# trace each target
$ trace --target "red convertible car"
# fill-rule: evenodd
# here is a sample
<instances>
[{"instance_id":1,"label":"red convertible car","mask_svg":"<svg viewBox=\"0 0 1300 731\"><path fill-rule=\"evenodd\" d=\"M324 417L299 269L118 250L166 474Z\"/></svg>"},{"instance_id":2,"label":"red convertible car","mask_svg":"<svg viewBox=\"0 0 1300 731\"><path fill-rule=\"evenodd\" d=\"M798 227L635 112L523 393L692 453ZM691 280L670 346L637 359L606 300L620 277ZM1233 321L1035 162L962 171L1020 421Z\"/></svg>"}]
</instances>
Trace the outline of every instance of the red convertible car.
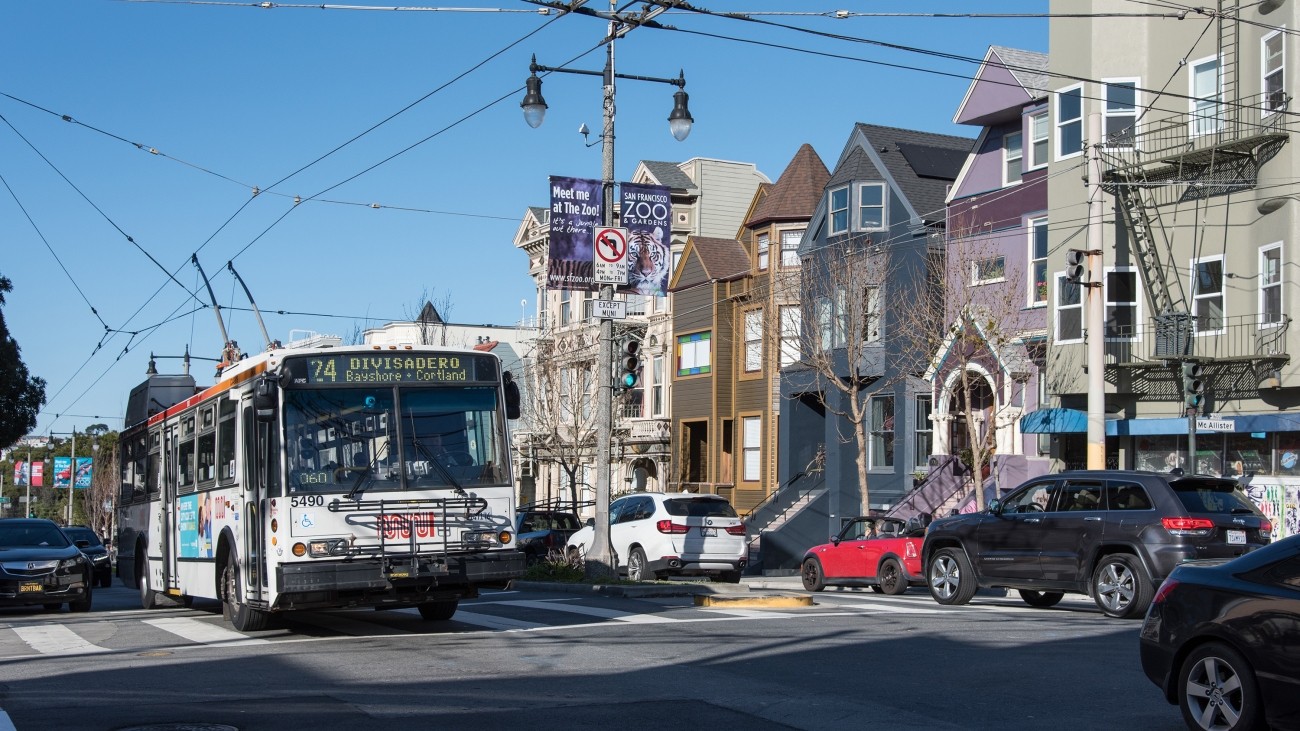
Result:
<instances>
[{"instance_id":1,"label":"red convertible car","mask_svg":"<svg viewBox=\"0 0 1300 731\"><path fill-rule=\"evenodd\" d=\"M852 519L830 543L815 546L807 551L801 565L802 584L808 591L820 591L828 585L869 586L876 592L894 595L905 593L909 585L924 585L925 581L920 559L926 521L915 518L906 522L898 519L866 516Z\"/></svg>"}]
</instances>

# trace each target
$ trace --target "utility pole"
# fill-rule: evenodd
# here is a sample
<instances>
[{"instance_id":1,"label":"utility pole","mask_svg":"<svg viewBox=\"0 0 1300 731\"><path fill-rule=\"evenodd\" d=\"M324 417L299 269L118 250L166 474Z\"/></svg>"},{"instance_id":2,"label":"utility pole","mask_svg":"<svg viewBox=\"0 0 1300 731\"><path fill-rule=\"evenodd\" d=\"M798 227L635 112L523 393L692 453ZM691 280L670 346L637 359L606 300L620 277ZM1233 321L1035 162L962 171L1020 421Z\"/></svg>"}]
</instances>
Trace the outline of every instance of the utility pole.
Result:
<instances>
[{"instance_id":1,"label":"utility pole","mask_svg":"<svg viewBox=\"0 0 1300 731\"><path fill-rule=\"evenodd\" d=\"M680 72L677 79L620 74L615 73L614 43L617 39L666 10L663 6L649 7L629 23L617 12L615 0L611 0L609 13L587 13L608 19L605 69L601 72L542 66L533 61L526 86L527 92L522 103L526 121L533 127L540 126L546 107L541 91L541 80L535 75L540 71L603 76L602 185L602 220L605 227L612 227L614 220L614 130L616 78L669 84L679 88L674 97L674 107L668 118L671 133L679 142L686 138L693 122L688 110L684 74ZM595 377L598 381L595 468L596 473L593 545L586 548L586 573L589 578L610 578L616 576L616 563L610 542L608 515L611 492L611 452L613 421L614 360L613 355L613 319L601 317ZM614 298L613 284L601 284L598 299L609 301Z\"/></svg>"},{"instance_id":2,"label":"utility pole","mask_svg":"<svg viewBox=\"0 0 1300 731\"><path fill-rule=\"evenodd\" d=\"M1105 456L1104 304L1103 283L1103 219L1101 146L1103 142L1101 114L1093 112L1089 117L1088 214L1087 237L1088 245L1089 281L1084 285L1087 299L1087 367L1088 371L1087 434L1087 469L1094 470L1105 469Z\"/></svg>"},{"instance_id":3,"label":"utility pole","mask_svg":"<svg viewBox=\"0 0 1300 731\"><path fill-rule=\"evenodd\" d=\"M71 434L70 471L69 475L68 496L68 503L66 511L65 525L72 525L73 515L72 504L76 480L77 467L76 462L76 431L74 425Z\"/></svg>"}]
</instances>

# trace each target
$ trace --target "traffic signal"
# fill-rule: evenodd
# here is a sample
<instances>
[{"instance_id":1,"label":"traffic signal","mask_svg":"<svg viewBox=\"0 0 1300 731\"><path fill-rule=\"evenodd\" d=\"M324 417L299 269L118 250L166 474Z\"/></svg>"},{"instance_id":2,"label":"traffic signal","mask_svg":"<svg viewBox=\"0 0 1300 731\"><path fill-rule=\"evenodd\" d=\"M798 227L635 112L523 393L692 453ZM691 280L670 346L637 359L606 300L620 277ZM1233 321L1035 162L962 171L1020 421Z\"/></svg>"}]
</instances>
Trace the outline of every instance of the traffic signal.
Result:
<instances>
[{"instance_id":1,"label":"traffic signal","mask_svg":"<svg viewBox=\"0 0 1300 731\"><path fill-rule=\"evenodd\" d=\"M1087 273L1087 251L1078 249L1069 249L1067 252L1065 276L1065 280L1070 283L1077 284L1082 283Z\"/></svg>"},{"instance_id":2,"label":"traffic signal","mask_svg":"<svg viewBox=\"0 0 1300 731\"><path fill-rule=\"evenodd\" d=\"M632 389L638 385L641 365L641 341L634 337L628 337L622 341L620 348L619 367L620 371L619 384L622 389Z\"/></svg>"},{"instance_id":3,"label":"traffic signal","mask_svg":"<svg viewBox=\"0 0 1300 731\"><path fill-rule=\"evenodd\" d=\"M1204 398L1205 383L1202 377L1203 371L1201 364L1193 362L1183 362L1182 367L1182 381L1185 407L1199 410Z\"/></svg>"}]
</instances>

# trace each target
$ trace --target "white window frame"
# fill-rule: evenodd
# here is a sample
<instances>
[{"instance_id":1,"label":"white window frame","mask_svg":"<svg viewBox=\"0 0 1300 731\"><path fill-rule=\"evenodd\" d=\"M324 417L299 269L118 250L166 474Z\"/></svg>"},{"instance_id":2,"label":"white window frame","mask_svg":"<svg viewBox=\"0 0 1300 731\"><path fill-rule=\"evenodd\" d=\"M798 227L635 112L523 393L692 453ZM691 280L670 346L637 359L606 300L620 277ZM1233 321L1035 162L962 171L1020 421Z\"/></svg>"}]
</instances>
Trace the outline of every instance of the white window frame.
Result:
<instances>
[{"instance_id":1,"label":"white window frame","mask_svg":"<svg viewBox=\"0 0 1300 731\"><path fill-rule=\"evenodd\" d=\"M1141 82L1140 77L1102 78L1103 99L1102 103L1103 123L1103 139L1109 140L1108 128L1110 118L1132 118L1132 141L1128 142L1106 145L1112 149L1127 149L1135 146L1138 138L1138 118L1142 107L1140 94ZM1133 87L1133 107L1128 109L1111 110L1110 90L1112 87L1131 83Z\"/></svg>"},{"instance_id":2,"label":"white window frame","mask_svg":"<svg viewBox=\"0 0 1300 731\"><path fill-rule=\"evenodd\" d=\"M659 417L664 416L664 357L661 355L654 355L651 361L652 365L652 377L651 396L652 416Z\"/></svg>"},{"instance_id":3,"label":"white window frame","mask_svg":"<svg viewBox=\"0 0 1300 731\"><path fill-rule=\"evenodd\" d=\"M572 290L562 289L559 295L559 307L560 325L564 326L572 323Z\"/></svg>"},{"instance_id":4,"label":"white window frame","mask_svg":"<svg viewBox=\"0 0 1300 731\"><path fill-rule=\"evenodd\" d=\"M1083 287L1079 284L1067 285L1064 272L1054 272L1056 300L1053 304L1053 331L1056 344L1082 343L1087 324L1083 304ZM1066 338L1061 335L1061 314L1062 310L1077 310L1079 314L1079 333L1077 337ZM1067 286L1072 287L1078 294L1078 302L1062 305L1060 301L1067 291Z\"/></svg>"},{"instance_id":5,"label":"white window frame","mask_svg":"<svg viewBox=\"0 0 1300 731\"><path fill-rule=\"evenodd\" d=\"M889 201L888 190L884 182L864 182L857 185L857 216L854 222L854 229L864 231L883 231L889 228L888 214L888 205ZM863 210L867 208L880 208L880 226L867 226L863 224ZM869 188L878 189L880 193L880 203L869 206L863 204L863 191Z\"/></svg>"},{"instance_id":6,"label":"white window frame","mask_svg":"<svg viewBox=\"0 0 1300 731\"><path fill-rule=\"evenodd\" d=\"M971 261L971 284L975 286L1005 282L1006 278L1007 265L1005 255L998 254ZM994 271L1001 271L1000 275L996 276L986 277L981 276L982 272L989 271L983 269L981 265L995 262L1000 262L1000 266Z\"/></svg>"},{"instance_id":7,"label":"white window frame","mask_svg":"<svg viewBox=\"0 0 1300 731\"><path fill-rule=\"evenodd\" d=\"M800 357L801 311L799 305L780 305L778 310L780 321L780 367L786 367L799 361Z\"/></svg>"},{"instance_id":8,"label":"white window frame","mask_svg":"<svg viewBox=\"0 0 1300 731\"><path fill-rule=\"evenodd\" d=\"M847 233L850 225L851 203L851 192L848 184L830 190L828 194L828 230L831 235ZM836 196L843 193L843 207L837 207ZM837 216L842 217L842 224L837 225Z\"/></svg>"},{"instance_id":9,"label":"white window frame","mask_svg":"<svg viewBox=\"0 0 1300 731\"><path fill-rule=\"evenodd\" d=\"M1227 319L1226 294L1226 270L1224 266L1224 255L1216 255L1203 257L1193 260L1190 269L1192 296L1192 310L1194 331L1196 335L1204 335L1223 334ZM1199 289L1198 267L1201 263L1219 261L1220 275L1219 292L1209 295L1202 295ZM1219 319L1219 328L1200 330L1200 315L1198 314L1200 302L1204 300L1210 300L1217 297L1220 305Z\"/></svg>"},{"instance_id":10,"label":"white window frame","mask_svg":"<svg viewBox=\"0 0 1300 731\"><path fill-rule=\"evenodd\" d=\"M818 341L821 350L825 351L834 348L834 326L832 301L828 296L817 297L814 303L814 313L818 329Z\"/></svg>"},{"instance_id":11,"label":"white window frame","mask_svg":"<svg viewBox=\"0 0 1300 731\"><path fill-rule=\"evenodd\" d=\"M1056 144L1054 158L1059 161L1083 155L1082 143L1077 150L1066 152L1062 150L1061 145L1065 140L1064 129L1071 126L1077 125L1079 131L1078 135L1081 143L1083 139L1083 121L1086 114L1083 91L1083 84L1077 84L1057 90L1053 98L1054 124ZM1079 116L1068 120L1063 120L1061 116L1062 100L1072 93L1077 93L1079 104Z\"/></svg>"},{"instance_id":12,"label":"white window frame","mask_svg":"<svg viewBox=\"0 0 1300 731\"><path fill-rule=\"evenodd\" d=\"M928 468L929 452L934 449L933 406L933 396L929 394L920 394L915 397L914 453L914 467L919 468ZM921 444L923 438L927 440L930 448L922 453Z\"/></svg>"},{"instance_id":13,"label":"white window frame","mask_svg":"<svg viewBox=\"0 0 1300 731\"><path fill-rule=\"evenodd\" d=\"M1260 329L1281 327L1286 322L1285 287L1285 262L1283 258L1283 242L1279 241L1259 247L1259 274L1258 313ZM1273 321L1266 320L1267 313L1266 304L1268 290L1276 290L1278 301L1278 319ZM1277 251L1277 265L1274 279L1270 282L1268 265L1268 253Z\"/></svg>"},{"instance_id":14,"label":"white window frame","mask_svg":"<svg viewBox=\"0 0 1300 731\"><path fill-rule=\"evenodd\" d=\"M769 264L770 234L766 233L757 234L757 249L758 271L767 271Z\"/></svg>"},{"instance_id":15,"label":"white window frame","mask_svg":"<svg viewBox=\"0 0 1300 731\"><path fill-rule=\"evenodd\" d=\"M783 269L798 269L801 263L798 250L806 229L789 229L781 232L780 241L780 254L781 258L779 266Z\"/></svg>"},{"instance_id":16,"label":"white window frame","mask_svg":"<svg viewBox=\"0 0 1300 731\"><path fill-rule=\"evenodd\" d=\"M1050 302L1050 292L1047 261L1050 244L1046 244L1041 257L1037 256L1036 246L1038 233L1041 229L1045 237L1048 230L1048 216L1029 218L1026 224L1028 244L1027 257L1029 264L1027 274L1027 306L1035 308L1046 307ZM1037 280L1040 268L1042 276L1041 282ZM1041 285L1041 297L1039 297Z\"/></svg>"},{"instance_id":17,"label":"white window frame","mask_svg":"<svg viewBox=\"0 0 1300 731\"><path fill-rule=\"evenodd\" d=\"M1133 334L1129 337L1116 337L1107 335L1104 339L1108 342L1135 342L1140 338L1142 321L1140 281L1137 270L1132 267L1107 267L1103 273L1103 317L1108 322L1110 310L1114 307L1130 307L1133 313L1132 318ZM1133 280L1133 299L1128 301L1119 301L1113 300L1110 286L1112 274L1122 274L1131 275Z\"/></svg>"},{"instance_id":18,"label":"white window frame","mask_svg":"<svg viewBox=\"0 0 1300 731\"><path fill-rule=\"evenodd\" d=\"M889 393L870 397L868 405L868 426L870 430L868 469L893 469L897 453L896 430L897 421L894 405L894 396ZM888 416L877 423L877 403L883 404L888 403ZM888 450L882 449L886 439L893 448ZM888 461L884 461L884 456L877 452L884 452L891 455ZM886 422L893 422L887 429Z\"/></svg>"},{"instance_id":19,"label":"white window frame","mask_svg":"<svg viewBox=\"0 0 1300 731\"><path fill-rule=\"evenodd\" d=\"M1260 52L1261 66L1260 89L1263 100L1262 116L1268 116L1282 109L1282 104L1273 104L1267 95L1269 77L1276 74L1282 78L1277 88L1285 101L1286 93L1286 47L1285 26L1280 29L1267 34L1261 38ZM1268 43L1275 39L1280 41L1277 68L1270 70L1268 66Z\"/></svg>"},{"instance_id":20,"label":"white window frame","mask_svg":"<svg viewBox=\"0 0 1300 731\"><path fill-rule=\"evenodd\" d=\"M1024 136L1022 131L1006 133L1002 139L1002 182L1003 186L1019 185L1022 181L1025 169L1024 148ZM1011 174L1012 162L1019 164L1019 173L1013 178ZM1016 140L1016 146L1012 148L1011 141Z\"/></svg>"},{"instance_id":21,"label":"white window frame","mask_svg":"<svg viewBox=\"0 0 1300 731\"><path fill-rule=\"evenodd\" d=\"M883 333L883 319L881 309L881 287L877 285L865 285L864 290L863 314L865 318L863 336L865 342L872 343L881 341Z\"/></svg>"},{"instance_id":22,"label":"white window frame","mask_svg":"<svg viewBox=\"0 0 1300 731\"><path fill-rule=\"evenodd\" d=\"M1222 64L1218 56L1214 55L1192 61L1188 64L1189 136L1194 137L1217 133L1223 129L1223 110L1222 106L1223 82ZM1196 89L1197 67L1206 65L1211 62L1215 63L1215 72L1216 90L1211 97L1198 97ZM1212 119L1203 112L1209 109L1214 109L1212 118L1214 123L1212 127L1206 127L1199 123L1206 119Z\"/></svg>"},{"instance_id":23,"label":"white window frame","mask_svg":"<svg viewBox=\"0 0 1300 731\"><path fill-rule=\"evenodd\" d=\"M762 370L763 354L763 308L757 308L744 311L743 324L744 334L743 367L744 373L754 373Z\"/></svg>"},{"instance_id":24,"label":"white window frame","mask_svg":"<svg viewBox=\"0 0 1300 731\"><path fill-rule=\"evenodd\" d=\"M762 437L762 420L760 416L742 416L742 461L741 480L747 482L756 482L761 479L762 465L761 459Z\"/></svg>"},{"instance_id":25,"label":"white window frame","mask_svg":"<svg viewBox=\"0 0 1300 731\"><path fill-rule=\"evenodd\" d=\"M845 287L839 285L834 292L833 317L833 344L834 348L846 347L848 343L850 324L847 300L847 291Z\"/></svg>"},{"instance_id":26,"label":"white window frame","mask_svg":"<svg viewBox=\"0 0 1300 731\"><path fill-rule=\"evenodd\" d=\"M1048 165L1051 155L1050 115L1046 108L1028 115L1026 123L1029 141L1026 150L1029 164L1026 166L1026 170L1040 169ZM1044 143L1044 151L1041 161L1035 151L1039 142ZM1037 133L1041 132L1041 136Z\"/></svg>"}]
</instances>

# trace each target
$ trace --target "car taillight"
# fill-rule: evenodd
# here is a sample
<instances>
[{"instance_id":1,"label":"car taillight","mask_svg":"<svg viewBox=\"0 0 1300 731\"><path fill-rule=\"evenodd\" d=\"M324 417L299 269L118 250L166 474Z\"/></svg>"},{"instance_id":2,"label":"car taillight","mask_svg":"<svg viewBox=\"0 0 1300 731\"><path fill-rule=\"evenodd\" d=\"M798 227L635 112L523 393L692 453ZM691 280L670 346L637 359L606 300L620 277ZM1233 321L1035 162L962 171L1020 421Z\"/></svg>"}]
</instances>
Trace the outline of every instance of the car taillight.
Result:
<instances>
[{"instance_id":1,"label":"car taillight","mask_svg":"<svg viewBox=\"0 0 1300 731\"><path fill-rule=\"evenodd\" d=\"M1266 520L1262 520L1259 530L1261 534L1267 536L1271 535L1272 530L1272 526L1270 521Z\"/></svg>"},{"instance_id":2,"label":"car taillight","mask_svg":"<svg viewBox=\"0 0 1300 731\"><path fill-rule=\"evenodd\" d=\"M746 535L746 530L745 525L742 523L734 526L726 527L726 532L731 535L742 536Z\"/></svg>"},{"instance_id":3,"label":"car taillight","mask_svg":"<svg viewBox=\"0 0 1300 731\"><path fill-rule=\"evenodd\" d=\"M1171 535L1180 536L1207 536L1214 527L1214 523L1211 519L1186 517L1164 517L1162 521L1163 526Z\"/></svg>"},{"instance_id":4,"label":"car taillight","mask_svg":"<svg viewBox=\"0 0 1300 731\"><path fill-rule=\"evenodd\" d=\"M668 519L656 521L656 527L659 532L667 534L686 534L689 530L689 526L682 524L678 524Z\"/></svg>"},{"instance_id":5,"label":"car taillight","mask_svg":"<svg viewBox=\"0 0 1300 731\"><path fill-rule=\"evenodd\" d=\"M1158 605L1168 598L1169 595L1180 582L1170 579L1166 579L1161 585L1155 594L1152 601L1152 605Z\"/></svg>"}]
</instances>

